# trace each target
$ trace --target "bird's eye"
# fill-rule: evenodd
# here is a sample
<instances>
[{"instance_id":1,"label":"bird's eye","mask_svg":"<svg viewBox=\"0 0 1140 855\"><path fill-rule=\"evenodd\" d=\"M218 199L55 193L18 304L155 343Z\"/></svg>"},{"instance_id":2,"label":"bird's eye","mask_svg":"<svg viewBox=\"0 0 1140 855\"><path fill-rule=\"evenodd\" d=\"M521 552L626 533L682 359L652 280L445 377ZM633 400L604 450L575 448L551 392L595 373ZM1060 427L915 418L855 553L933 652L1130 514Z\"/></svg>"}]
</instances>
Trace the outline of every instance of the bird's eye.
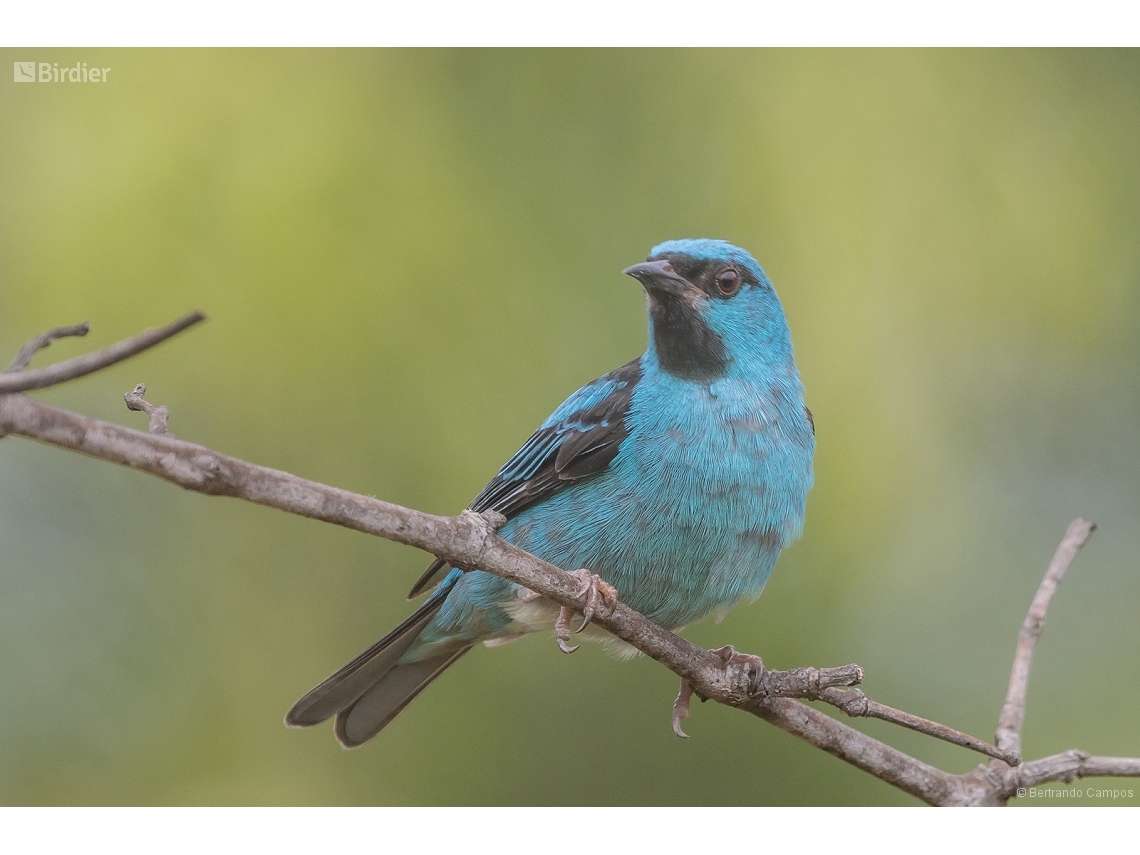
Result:
<instances>
[{"instance_id":1,"label":"bird's eye","mask_svg":"<svg viewBox=\"0 0 1140 855\"><path fill-rule=\"evenodd\" d=\"M726 296L730 296L736 293L740 286L741 281L738 272L734 269L728 268L718 274L716 278L716 285L721 294Z\"/></svg>"}]
</instances>

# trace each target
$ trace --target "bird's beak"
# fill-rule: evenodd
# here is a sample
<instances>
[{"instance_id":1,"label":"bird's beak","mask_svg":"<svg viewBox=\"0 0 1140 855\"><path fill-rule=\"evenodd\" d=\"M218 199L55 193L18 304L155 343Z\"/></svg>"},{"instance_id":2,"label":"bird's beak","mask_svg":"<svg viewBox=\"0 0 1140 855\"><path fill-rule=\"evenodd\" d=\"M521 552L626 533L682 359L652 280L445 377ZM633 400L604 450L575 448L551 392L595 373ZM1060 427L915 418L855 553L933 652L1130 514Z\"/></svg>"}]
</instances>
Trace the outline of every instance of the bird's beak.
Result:
<instances>
[{"instance_id":1,"label":"bird's beak","mask_svg":"<svg viewBox=\"0 0 1140 855\"><path fill-rule=\"evenodd\" d=\"M676 273L668 260L657 260L636 264L623 270L623 274L633 276L649 291L677 296L690 295L695 296L702 295L701 291L685 279Z\"/></svg>"}]
</instances>

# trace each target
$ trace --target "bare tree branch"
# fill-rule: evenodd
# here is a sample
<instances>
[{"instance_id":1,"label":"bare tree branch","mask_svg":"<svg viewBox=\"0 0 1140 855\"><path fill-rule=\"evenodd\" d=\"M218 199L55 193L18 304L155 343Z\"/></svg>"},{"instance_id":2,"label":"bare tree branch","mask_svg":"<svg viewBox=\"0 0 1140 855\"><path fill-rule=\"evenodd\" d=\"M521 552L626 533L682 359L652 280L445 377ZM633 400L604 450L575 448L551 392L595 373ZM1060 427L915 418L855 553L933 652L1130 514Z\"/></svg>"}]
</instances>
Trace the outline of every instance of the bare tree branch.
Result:
<instances>
[{"instance_id":1,"label":"bare tree branch","mask_svg":"<svg viewBox=\"0 0 1140 855\"><path fill-rule=\"evenodd\" d=\"M94 372L126 359L158 344L206 318L203 313L195 311L164 327L147 331L103 349L40 369L0 374L0 395L50 387ZM14 363L18 363L26 350L45 337L41 336L25 347ZM52 336L52 332L43 335Z\"/></svg>"},{"instance_id":2,"label":"bare tree branch","mask_svg":"<svg viewBox=\"0 0 1140 855\"><path fill-rule=\"evenodd\" d=\"M144 412L149 416L149 433L158 434L172 436L167 429L167 421L169 414L168 408L164 406L155 406L144 399L146 388L145 384L140 383L132 391L125 394L124 399L128 410Z\"/></svg>"},{"instance_id":3,"label":"bare tree branch","mask_svg":"<svg viewBox=\"0 0 1140 855\"><path fill-rule=\"evenodd\" d=\"M14 373L24 370L38 351L47 347L55 340L65 337L85 337L89 331L89 322L83 322L81 324L53 329L38 336L23 347L17 355L2 373Z\"/></svg>"},{"instance_id":4,"label":"bare tree branch","mask_svg":"<svg viewBox=\"0 0 1140 855\"><path fill-rule=\"evenodd\" d=\"M346 527L422 549L465 569L479 568L513 581L560 605L581 611L586 605L580 583L566 573L495 536L492 527L480 515L467 510L455 518L430 515L222 455L207 448L159 434L144 433L56 408L20 395L0 396L0 432L21 435L143 471L196 492L233 497ZM747 672L727 666L719 657L658 626L619 602L612 611L603 606L593 621L684 678L705 698L745 709L924 800L953 789L953 776L927 765L797 701L786 698L750 698Z\"/></svg>"},{"instance_id":5,"label":"bare tree branch","mask_svg":"<svg viewBox=\"0 0 1140 855\"><path fill-rule=\"evenodd\" d=\"M940 724L877 703L852 686L861 683L864 672L856 664L827 669L764 670L759 658L705 650L666 630L621 603L597 605L593 621L682 677L682 692L674 709L675 730L687 707L687 692L744 710L932 805L1003 804L1037 783L1091 776L1140 776L1140 759L1096 757L1074 750L1017 766L1029 664L1052 594L1073 557L1096 527L1077 519L1060 546L1023 625L996 747ZM193 491L241 499L424 549L460 568L486 570L516 583L561 606L582 612L588 600L579 579L495 536L503 518L466 511L454 518L430 515L233 458L155 430L156 418L165 429L165 409L145 402L143 384L125 396L128 406L150 414L152 433L144 433L39 403L0 385L0 437L10 432L141 470ZM827 702L851 715L883 719L997 758L961 776L942 771L840 722L797 699ZM202 319L196 312L171 325L98 352L34 372L0 376L0 384L36 374L35 389L94 371L153 345Z\"/></svg>"},{"instance_id":6,"label":"bare tree branch","mask_svg":"<svg viewBox=\"0 0 1140 855\"><path fill-rule=\"evenodd\" d=\"M1001 712L994 742L998 747L1018 755L1021 750L1021 732L1025 715L1030 668L1034 649L1044 629L1046 615L1051 599L1070 564L1095 531L1096 525L1078 517L1071 524L1056 551L1020 629L1006 699Z\"/></svg>"}]
</instances>

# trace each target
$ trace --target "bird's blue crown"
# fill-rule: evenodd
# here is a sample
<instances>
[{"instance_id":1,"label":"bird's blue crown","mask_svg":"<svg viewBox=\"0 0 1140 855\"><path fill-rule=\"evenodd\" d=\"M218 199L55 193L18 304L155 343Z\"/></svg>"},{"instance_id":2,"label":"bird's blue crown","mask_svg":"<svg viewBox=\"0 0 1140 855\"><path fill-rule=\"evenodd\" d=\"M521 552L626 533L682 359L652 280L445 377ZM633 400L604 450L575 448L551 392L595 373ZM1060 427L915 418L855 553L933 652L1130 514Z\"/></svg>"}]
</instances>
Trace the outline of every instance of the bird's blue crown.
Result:
<instances>
[{"instance_id":1,"label":"bird's blue crown","mask_svg":"<svg viewBox=\"0 0 1140 855\"><path fill-rule=\"evenodd\" d=\"M736 263L746 268L761 282L770 283L763 269L749 252L724 240L707 238L686 238L666 241L654 246L647 257L653 259L669 253L685 254L697 260L720 261Z\"/></svg>"}]
</instances>

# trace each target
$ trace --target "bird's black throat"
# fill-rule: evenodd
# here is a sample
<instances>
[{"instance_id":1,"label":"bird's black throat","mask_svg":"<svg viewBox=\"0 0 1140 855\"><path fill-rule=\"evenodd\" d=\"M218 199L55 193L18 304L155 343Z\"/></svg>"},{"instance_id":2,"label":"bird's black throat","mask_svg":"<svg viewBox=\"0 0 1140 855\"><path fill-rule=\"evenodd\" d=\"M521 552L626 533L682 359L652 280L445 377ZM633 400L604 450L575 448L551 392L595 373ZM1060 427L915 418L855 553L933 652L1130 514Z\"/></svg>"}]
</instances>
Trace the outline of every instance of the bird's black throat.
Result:
<instances>
[{"instance_id":1,"label":"bird's black throat","mask_svg":"<svg viewBox=\"0 0 1140 855\"><path fill-rule=\"evenodd\" d=\"M721 337L708 326L698 309L691 303L676 296L650 293L649 310L653 326L654 345L660 366L665 371L681 379L699 382L709 382L723 376L728 364L728 358Z\"/></svg>"}]
</instances>

